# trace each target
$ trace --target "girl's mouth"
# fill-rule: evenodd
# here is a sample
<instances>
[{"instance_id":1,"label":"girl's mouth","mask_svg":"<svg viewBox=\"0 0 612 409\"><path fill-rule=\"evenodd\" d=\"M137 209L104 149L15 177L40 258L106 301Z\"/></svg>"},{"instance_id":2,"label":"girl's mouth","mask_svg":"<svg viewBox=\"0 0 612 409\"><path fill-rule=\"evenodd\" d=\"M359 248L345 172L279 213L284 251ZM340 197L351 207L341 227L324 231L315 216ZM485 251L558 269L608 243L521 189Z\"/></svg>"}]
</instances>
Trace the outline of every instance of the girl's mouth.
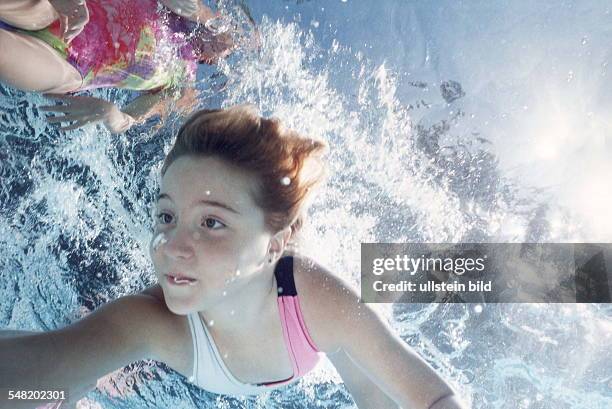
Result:
<instances>
[{"instance_id":1,"label":"girl's mouth","mask_svg":"<svg viewBox=\"0 0 612 409\"><path fill-rule=\"evenodd\" d=\"M192 278L180 275L181 274L167 274L165 275L166 277L168 282L173 285L183 286L187 285L192 286L193 284L194 286L197 281L197 279Z\"/></svg>"}]
</instances>

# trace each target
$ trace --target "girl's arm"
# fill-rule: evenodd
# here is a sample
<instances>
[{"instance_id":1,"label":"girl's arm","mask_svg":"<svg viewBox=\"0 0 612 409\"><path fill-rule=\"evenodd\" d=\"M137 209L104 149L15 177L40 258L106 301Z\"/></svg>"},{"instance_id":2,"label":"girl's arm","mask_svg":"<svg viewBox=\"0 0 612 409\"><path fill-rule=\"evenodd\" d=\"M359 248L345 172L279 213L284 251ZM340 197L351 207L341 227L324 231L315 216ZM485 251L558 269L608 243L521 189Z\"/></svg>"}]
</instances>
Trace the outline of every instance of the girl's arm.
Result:
<instances>
[{"instance_id":1,"label":"girl's arm","mask_svg":"<svg viewBox=\"0 0 612 409\"><path fill-rule=\"evenodd\" d=\"M371 408L370 399L388 406L389 402L380 396L381 391L402 408L443 409L465 409L451 387L435 372L433 368L411 349L368 304L359 303L359 295L345 283L336 276L315 263L311 263L305 274L301 274L300 291L308 296L302 309L311 334L320 349L327 353L332 363L341 363L337 368L343 380L346 376L349 390L356 393L355 399L360 408Z\"/></svg>"},{"instance_id":2,"label":"girl's arm","mask_svg":"<svg viewBox=\"0 0 612 409\"><path fill-rule=\"evenodd\" d=\"M163 113L175 101L174 96L178 91L172 89L166 89L155 92L151 91L138 96L122 109L110 102L99 98L86 96L76 96L57 94L45 94L46 97L61 101L65 104L39 107L41 111L66 114L62 116L54 116L47 119L49 123L73 122L71 124L60 127L61 131L73 130L86 125L98 122L102 122L111 133L121 133L126 131L135 124L143 122L151 116ZM179 91L181 99L185 96L190 96L191 89L186 88Z\"/></svg>"},{"instance_id":3,"label":"girl's arm","mask_svg":"<svg viewBox=\"0 0 612 409\"><path fill-rule=\"evenodd\" d=\"M172 88L168 88L157 91L150 91L139 96L133 100L121 110L123 113L128 115L133 119L133 123L141 123L152 116L159 115L162 117L168 113L173 105L181 114L188 106L193 110L197 102L196 97L197 92L191 88L184 88L178 89Z\"/></svg>"},{"instance_id":4,"label":"girl's arm","mask_svg":"<svg viewBox=\"0 0 612 409\"><path fill-rule=\"evenodd\" d=\"M189 331L184 322L170 318L171 314L163 304L153 297L142 295L133 295L118 299L103 306L83 319L59 330L0 338L0 390L4 395L9 390L63 390L67 395L69 403L74 404L81 396L94 387L99 378L134 361L147 358L166 360L172 366L184 366L184 360L174 358L179 356L177 348L185 348L185 344L176 345L175 334ZM6 396L0 396L0 407L26 408L36 406L23 401L8 401Z\"/></svg>"},{"instance_id":5,"label":"girl's arm","mask_svg":"<svg viewBox=\"0 0 612 409\"><path fill-rule=\"evenodd\" d=\"M345 386L348 390L358 408L394 409L398 409L399 406L370 379L360 370L342 349L334 353L328 353L327 356L339 374Z\"/></svg>"},{"instance_id":6,"label":"girl's arm","mask_svg":"<svg viewBox=\"0 0 612 409\"><path fill-rule=\"evenodd\" d=\"M91 124L98 122L102 122L109 131L113 133L118 133L126 131L136 122L134 118L120 110L117 106L110 102L99 98L86 96L75 96L59 94L44 94L45 97L63 102L63 106L59 104L39 107L41 111L65 115L61 116L57 115L46 118L49 123L72 123L69 125L64 125L59 128L60 131L64 131L73 130Z\"/></svg>"}]
</instances>

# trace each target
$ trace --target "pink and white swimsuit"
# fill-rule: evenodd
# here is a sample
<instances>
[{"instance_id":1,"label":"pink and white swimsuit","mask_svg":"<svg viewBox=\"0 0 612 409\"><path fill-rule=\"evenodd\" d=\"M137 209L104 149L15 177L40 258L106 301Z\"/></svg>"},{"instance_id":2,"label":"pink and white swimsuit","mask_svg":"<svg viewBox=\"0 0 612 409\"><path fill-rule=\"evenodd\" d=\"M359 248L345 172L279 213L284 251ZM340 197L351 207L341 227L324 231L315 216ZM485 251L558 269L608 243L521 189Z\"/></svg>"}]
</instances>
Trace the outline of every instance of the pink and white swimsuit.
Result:
<instances>
[{"instance_id":1,"label":"pink and white swimsuit","mask_svg":"<svg viewBox=\"0 0 612 409\"><path fill-rule=\"evenodd\" d=\"M215 393L233 395L255 395L275 389L297 381L301 377L312 370L318 363L323 353L318 350L308 332L301 311L293 276L293 257L289 256L280 259L275 268L278 295L277 302L286 347L292 362L293 375L287 379L256 384L247 384L240 381L231 373L225 364L209 331L197 312L187 315L192 336L194 352L193 375L190 381L201 388Z\"/></svg>"}]
</instances>

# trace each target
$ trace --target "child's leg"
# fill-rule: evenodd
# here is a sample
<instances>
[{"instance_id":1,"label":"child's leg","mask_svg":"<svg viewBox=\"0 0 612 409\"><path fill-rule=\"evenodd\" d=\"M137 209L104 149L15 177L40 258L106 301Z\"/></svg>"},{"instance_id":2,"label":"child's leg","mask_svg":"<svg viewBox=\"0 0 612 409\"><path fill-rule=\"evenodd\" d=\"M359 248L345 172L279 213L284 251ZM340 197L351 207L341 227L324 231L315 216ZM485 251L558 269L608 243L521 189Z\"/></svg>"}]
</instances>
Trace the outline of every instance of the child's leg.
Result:
<instances>
[{"instance_id":1,"label":"child's leg","mask_svg":"<svg viewBox=\"0 0 612 409\"><path fill-rule=\"evenodd\" d=\"M51 4L46 0L0 0L0 20L1 20L15 27L27 30L39 30L45 28L58 18L58 16Z\"/></svg>"},{"instance_id":2,"label":"child's leg","mask_svg":"<svg viewBox=\"0 0 612 409\"><path fill-rule=\"evenodd\" d=\"M12 87L27 91L64 93L77 90L82 84L81 74L54 49L40 39L0 28L0 57L0 81Z\"/></svg>"}]
</instances>

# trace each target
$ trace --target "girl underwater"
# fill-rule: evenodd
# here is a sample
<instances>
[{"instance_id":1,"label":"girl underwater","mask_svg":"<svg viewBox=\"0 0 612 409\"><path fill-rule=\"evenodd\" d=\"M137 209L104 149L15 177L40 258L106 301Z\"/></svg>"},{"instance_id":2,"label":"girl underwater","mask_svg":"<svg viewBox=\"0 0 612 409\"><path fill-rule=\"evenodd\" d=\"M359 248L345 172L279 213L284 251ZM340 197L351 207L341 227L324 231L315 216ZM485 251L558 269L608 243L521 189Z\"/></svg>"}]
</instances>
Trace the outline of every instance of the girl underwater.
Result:
<instances>
[{"instance_id":1,"label":"girl underwater","mask_svg":"<svg viewBox=\"0 0 612 409\"><path fill-rule=\"evenodd\" d=\"M215 31L214 26L219 17L199 0L98 0L1 0L0 5L0 82L21 90L47 93L65 104L40 108L45 111L66 114L49 118L50 123L71 122L60 130L71 130L100 120L112 133L122 132L156 114L164 114L173 100L181 99L177 105L193 103L195 82L198 63L214 64L229 54L234 46L229 33ZM59 95L102 87L115 87L145 92L121 110L112 103L95 97Z\"/></svg>"},{"instance_id":2,"label":"girl underwater","mask_svg":"<svg viewBox=\"0 0 612 409\"><path fill-rule=\"evenodd\" d=\"M465 408L449 385L394 332L372 308L359 302L359 294L319 263L297 252L297 236L313 192L322 181L326 171L322 158L327 146L283 127L279 120L260 118L249 105L222 110L201 110L190 117L182 127L163 164L161 184L155 211L155 226L149 250L158 284L138 294L125 296L108 303L77 322L63 328L46 332L0 331L0 390L66 390L71 404L95 387L97 379L136 360L151 359L162 361L201 388L221 394L253 395L290 384L312 370L324 354L332 361L359 408L411 408L448 409ZM11 401L18 407L32 407L21 401Z\"/></svg>"}]
</instances>

